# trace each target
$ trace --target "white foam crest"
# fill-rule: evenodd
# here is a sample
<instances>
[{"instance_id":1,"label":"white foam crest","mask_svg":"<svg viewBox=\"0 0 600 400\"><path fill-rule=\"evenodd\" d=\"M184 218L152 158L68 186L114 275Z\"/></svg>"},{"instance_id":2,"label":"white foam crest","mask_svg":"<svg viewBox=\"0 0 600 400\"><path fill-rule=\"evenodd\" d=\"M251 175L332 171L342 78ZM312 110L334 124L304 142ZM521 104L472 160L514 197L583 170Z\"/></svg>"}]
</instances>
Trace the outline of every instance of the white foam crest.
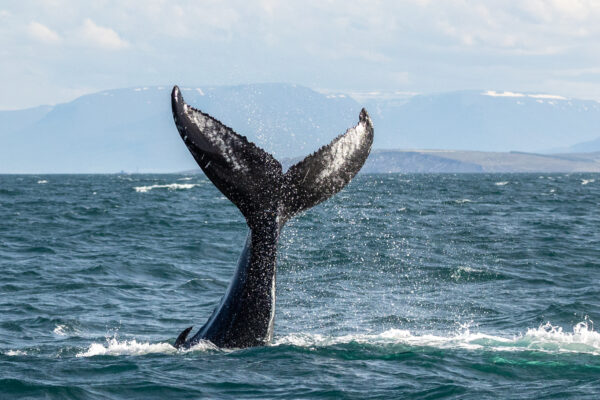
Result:
<instances>
[{"instance_id":1,"label":"white foam crest","mask_svg":"<svg viewBox=\"0 0 600 400\"><path fill-rule=\"evenodd\" d=\"M460 204L468 203L473 202L469 199L466 198L462 199L454 200L455 203Z\"/></svg>"},{"instance_id":2,"label":"white foam crest","mask_svg":"<svg viewBox=\"0 0 600 400\"><path fill-rule=\"evenodd\" d=\"M60 336L71 336L79 334L80 332L79 330L73 327L66 324L57 324L53 330L53 334Z\"/></svg>"},{"instance_id":3,"label":"white foam crest","mask_svg":"<svg viewBox=\"0 0 600 400\"><path fill-rule=\"evenodd\" d=\"M591 321L587 320L576 324L573 328L573 332L564 332L562 327L554 326L549 322L535 329L529 329L523 338L527 343L529 349L533 348L548 351L584 353L600 355L600 333L593 330L591 326Z\"/></svg>"},{"instance_id":4,"label":"white foam crest","mask_svg":"<svg viewBox=\"0 0 600 400\"><path fill-rule=\"evenodd\" d=\"M37 183L40 184L46 184L49 182L46 180L38 180Z\"/></svg>"},{"instance_id":5,"label":"white foam crest","mask_svg":"<svg viewBox=\"0 0 600 400\"><path fill-rule=\"evenodd\" d=\"M582 185L586 185L590 183L594 183L595 181L595 179L582 179L581 182Z\"/></svg>"},{"instance_id":6,"label":"white foam crest","mask_svg":"<svg viewBox=\"0 0 600 400\"><path fill-rule=\"evenodd\" d=\"M451 278L455 280L459 280L462 276L463 274L478 273L482 273L483 271L481 270L466 266L460 266L451 274Z\"/></svg>"},{"instance_id":7,"label":"white foam crest","mask_svg":"<svg viewBox=\"0 0 600 400\"><path fill-rule=\"evenodd\" d=\"M200 340L197 344L193 346L188 349L182 349L177 351L186 352L203 351L201 352L220 350L227 350L225 349L221 349L217 346L211 342L206 340Z\"/></svg>"},{"instance_id":8,"label":"white foam crest","mask_svg":"<svg viewBox=\"0 0 600 400\"><path fill-rule=\"evenodd\" d=\"M161 188L165 188L169 190L177 190L190 189L196 186L198 186L198 184L193 184L171 183L173 184L158 185L142 186L134 187L135 191L141 193L145 193L153 189Z\"/></svg>"},{"instance_id":9,"label":"white foam crest","mask_svg":"<svg viewBox=\"0 0 600 400\"><path fill-rule=\"evenodd\" d=\"M600 356L600 333L593 331L586 321L579 323L573 327L573 332L563 332L563 328L554 326L548 323L536 329L528 329L525 334L509 337L470 332L469 326L463 326L460 331L448 336L443 336L431 334L417 335L407 330L391 329L378 334L359 334L339 336L329 336L318 334L291 334L275 339L273 346L288 345L311 348L326 347L340 344L355 343L378 346L401 345L420 347L431 347L447 349L456 348L471 350L500 351L536 351L554 353L582 353Z\"/></svg>"},{"instance_id":10,"label":"white foam crest","mask_svg":"<svg viewBox=\"0 0 600 400\"><path fill-rule=\"evenodd\" d=\"M506 181L502 181L498 182L495 182L495 185L498 186L503 186L508 184L510 182Z\"/></svg>"},{"instance_id":11,"label":"white foam crest","mask_svg":"<svg viewBox=\"0 0 600 400\"><path fill-rule=\"evenodd\" d=\"M170 354L174 354L180 352L191 352L200 351L219 350L216 346L210 342L201 340L198 344L188 349L182 350L178 350L169 343L165 342L158 343L138 342L134 339L129 341L127 340L120 341L115 337L111 338L107 338L106 344L98 343L93 343L84 351L77 354L76 357L90 357L102 355L118 356L125 355L131 355L138 356L155 353Z\"/></svg>"},{"instance_id":12,"label":"white foam crest","mask_svg":"<svg viewBox=\"0 0 600 400\"><path fill-rule=\"evenodd\" d=\"M20 356L27 355L27 353L26 351L16 350L9 350L5 353L4 353L5 355L10 356Z\"/></svg>"},{"instance_id":13,"label":"white foam crest","mask_svg":"<svg viewBox=\"0 0 600 400\"><path fill-rule=\"evenodd\" d=\"M157 343L153 344L148 342L140 343L135 340L127 341L120 341L116 338L107 339L107 344L96 343L92 343L87 350L76 355L78 357L89 357L101 355L110 355L114 356L123 355L142 355L154 353L163 353L168 354L178 352L170 343Z\"/></svg>"},{"instance_id":14,"label":"white foam crest","mask_svg":"<svg viewBox=\"0 0 600 400\"><path fill-rule=\"evenodd\" d=\"M59 324L54 328L53 333L60 336L66 336L69 334L65 331L69 329L68 328L66 325L61 325Z\"/></svg>"}]
</instances>

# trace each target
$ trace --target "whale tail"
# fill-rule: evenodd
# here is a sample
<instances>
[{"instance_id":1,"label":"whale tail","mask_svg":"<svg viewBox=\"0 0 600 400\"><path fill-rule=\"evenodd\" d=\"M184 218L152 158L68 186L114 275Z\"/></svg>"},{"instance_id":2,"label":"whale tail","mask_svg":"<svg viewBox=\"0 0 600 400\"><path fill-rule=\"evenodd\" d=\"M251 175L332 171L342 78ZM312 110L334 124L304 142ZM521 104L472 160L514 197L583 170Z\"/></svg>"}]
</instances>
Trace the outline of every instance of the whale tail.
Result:
<instances>
[{"instance_id":1,"label":"whale tail","mask_svg":"<svg viewBox=\"0 0 600 400\"><path fill-rule=\"evenodd\" d=\"M186 104L178 87L174 86L172 93L172 110L176 126L184 142L200 167L217 188L240 209L251 229L258 226L267 215L275 215L279 217L281 225L295 215L318 204L332 196L346 186L362 167L369 154L373 140L373 125L365 109L360 112L358 124L337 137L329 144L321 148L293 166L284 174L281 165L274 157L209 115Z\"/></svg>"},{"instance_id":2,"label":"whale tail","mask_svg":"<svg viewBox=\"0 0 600 400\"><path fill-rule=\"evenodd\" d=\"M373 140L373 127L367 112L363 109L360 114L358 124L292 167L284 175L281 165L275 158L211 116L186 104L176 85L172 92L172 110L176 126L184 142L202 170L218 189L240 209L251 229L261 231L260 238L269 242L258 246L257 254L248 254L245 249L240 259L255 257L254 264L270 266L275 263L277 230L295 215L327 199L342 189L358 172L368 157ZM274 279L263 282L261 277L252 288L266 293L265 298L270 307L254 308L252 313L239 315L239 320L243 322L248 315L258 316L262 309L271 311L263 316L265 321L272 321L274 306ZM188 346L201 336L202 329L188 342L187 337L192 328L184 329L177 339L174 347ZM258 335L269 337L272 324L268 322L266 330ZM235 321L229 319L225 322L213 322L217 325L223 323L230 327ZM215 310L212 317L217 321L221 314ZM205 326L212 327L210 318ZM229 303L223 303L225 307L229 307ZM254 330L247 333L253 335ZM257 340L253 336L252 343Z\"/></svg>"}]
</instances>

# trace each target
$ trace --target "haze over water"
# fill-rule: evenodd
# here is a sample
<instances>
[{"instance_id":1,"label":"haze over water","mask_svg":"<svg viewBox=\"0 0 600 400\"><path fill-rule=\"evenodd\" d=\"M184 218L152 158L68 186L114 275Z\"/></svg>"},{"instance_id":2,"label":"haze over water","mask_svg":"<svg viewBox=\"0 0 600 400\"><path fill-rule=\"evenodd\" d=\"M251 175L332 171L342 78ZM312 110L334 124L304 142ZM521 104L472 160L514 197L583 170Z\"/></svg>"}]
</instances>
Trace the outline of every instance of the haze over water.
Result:
<instances>
[{"instance_id":1,"label":"haze over water","mask_svg":"<svg viewBox=\"0 0 600 400\"><path fill-rule=\"evenodd\" d=\"M600 390L600 337L592 322L600 320L600 228L600 174L513 174L405 175L360 175L337 196L288 223L280 239L275 337L271 347L224 351L204 342L189 351L176 351L170 344L187 325L201 326L226 290L248 229L240 213L203 175L0 175L0 398L102 399L289 398L517 398L596 398Z\"/></svg>"}]
</instances>

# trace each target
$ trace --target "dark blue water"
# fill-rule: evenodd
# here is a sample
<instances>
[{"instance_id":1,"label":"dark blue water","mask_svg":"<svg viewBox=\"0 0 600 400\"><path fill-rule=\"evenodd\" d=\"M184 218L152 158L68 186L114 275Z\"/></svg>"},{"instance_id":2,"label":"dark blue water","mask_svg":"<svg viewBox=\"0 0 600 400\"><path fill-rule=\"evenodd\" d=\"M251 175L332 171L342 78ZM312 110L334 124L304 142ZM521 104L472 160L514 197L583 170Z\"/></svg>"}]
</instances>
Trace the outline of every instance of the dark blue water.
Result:
<instances>
[{"instance_id":1,"label":"dark blue water","mask_svg":"<svg viewBox=\"0 0 600 400\"><path fill-rule=\"evenodd\" d=\"M305 398L597 398L600 392L600 337L592 323L600 317L600 175L497 174L493 175L361 175L335 198L303 214L284 229L280 244L275 338L272 346L241 350L221 350L206 342L189 351L177 351L170 345L181 330L193 323L199 329L225 291L247 232L241 214L202 176L164 175L0 176L0 398L88 399Z\"/></svg>"}]
</instances>

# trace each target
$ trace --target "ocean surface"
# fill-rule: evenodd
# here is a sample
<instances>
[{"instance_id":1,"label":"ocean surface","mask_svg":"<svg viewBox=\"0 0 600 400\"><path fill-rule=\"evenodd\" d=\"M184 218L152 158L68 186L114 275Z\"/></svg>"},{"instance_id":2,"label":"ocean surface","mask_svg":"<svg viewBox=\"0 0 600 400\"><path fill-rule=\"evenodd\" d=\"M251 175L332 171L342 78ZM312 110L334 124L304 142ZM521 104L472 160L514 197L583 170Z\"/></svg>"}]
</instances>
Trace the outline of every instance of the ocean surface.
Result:
<instances>
[{"instance_id":1,"label":"ocean surface","mask_svg":"<svg viewBox=\"0 0 600 400\"><path fill-rule=\"evenodd\" d=\"M597 399L600 395L600 334L593 321L600 325L600 174L394 174L358 176L342 193L291 221L283 230L279 250L275 336L271 346L229 351L204 343L184 352L170 346L187 325L201 326L226 290L248 229L240 213L203 175L0 175L0 399L273 399L511 398Z\"/></svg>"}]
</instances>

